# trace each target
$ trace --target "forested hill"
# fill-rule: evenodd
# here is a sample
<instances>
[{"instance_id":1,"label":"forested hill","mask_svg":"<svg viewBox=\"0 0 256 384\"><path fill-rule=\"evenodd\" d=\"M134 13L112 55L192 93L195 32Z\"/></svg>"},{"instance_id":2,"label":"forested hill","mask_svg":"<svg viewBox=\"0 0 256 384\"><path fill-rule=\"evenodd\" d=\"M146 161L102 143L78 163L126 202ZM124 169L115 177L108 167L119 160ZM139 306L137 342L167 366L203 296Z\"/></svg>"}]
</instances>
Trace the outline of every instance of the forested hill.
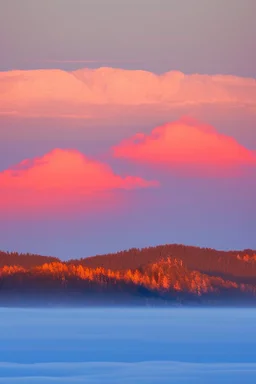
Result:
<instances>
[{"instance_id":1,"label":"forested hill","mask_svg":"<svg viewBox=\"0 0 256 384\"><path fill-rule=\"evenodd\" d=\"M134 305L198 305L256 305L256 287L251 284L240 284L217 277L189 270L180 259L170 257L148 265L144 268L131 270L117 271L101 268L89 268L68 263L55 262L28 269L16 266L6 266L0 269L0 306L54 305Z\"/></svg>"},{"instance_id":2,"label":"forested hill","mask_svg":"<svg viewBox=\"0 0 256 384\"><path fill-rule=\"evenodd\" d=\"M45 263L57 262L60 261L58 258L49 256L43 256L36 254L25 253L9 252L0 251L0 268L4 267L5 266L12 266L16 265L20 266L24 268L31 268L43 265Z\"/></svg>"},{"instance_id":3,"label":"forested hill","mask_svg":"<svg viewBox=\"0 0 256 384\"><path fill-rule=\"evenodd\" d=\"M149 247L141 249L134 248L116 253L79 259L70 260L69 263L76 264L80 264L92 268L101 267L113 270L123 270L140 268L157 261L169 257L175 257L183 261L189 269L198 271L202 273L219 276L240 282L251 283L256 283L256 251L248 249L241 251L221 251L208 248L201 248L192 246L188 246L176 244L168 244L154 247Z\"/></svg>"},{"instance_id":4,"label":"forested hill","mask_svg":"<svg viewBox=\"0 0 256 384\"><path fill-rule=\"evenodd\" d=\"M93 269L99 267L116 271L124 271L130 269L132 270L142 268L148 265L169 257L174 257L182 260L189 269L235 281L241 283L252 283L256 284L256 251L251 250L235 251L220 251L208 248L203 248L174 244L149 247L141 249L134 248L116 253L95 256L86 258L76 259L71 259L65 264L80 265ZM46 263L61 262L59 258L48 256L42 256L34 254L24 254L0 252L0 268L4 266L20 266L27 269L40 266Z\"/></svg>"},{"instance_id":5,"label":"forested hill","mask_svg":"<svg viewBox=\"0 0 256 384\"><path fill-rule=\"evenodd\" d=\"M77 260L61 261L57 258L37 255L0 252L0 306L20 305L26 301L33 305L49 302L57 305L66 303L93 304L97 302L105 305L113 303L126 304L138 303L145 304L156 300L160 304L164 301L187 304L197 302L203 304L231 304L238 303L256 305L256 252L250 250L226 252L180 245L166 245L141 249L132 249L114 254L99 256Z\"/></svg>"}]
</instances>

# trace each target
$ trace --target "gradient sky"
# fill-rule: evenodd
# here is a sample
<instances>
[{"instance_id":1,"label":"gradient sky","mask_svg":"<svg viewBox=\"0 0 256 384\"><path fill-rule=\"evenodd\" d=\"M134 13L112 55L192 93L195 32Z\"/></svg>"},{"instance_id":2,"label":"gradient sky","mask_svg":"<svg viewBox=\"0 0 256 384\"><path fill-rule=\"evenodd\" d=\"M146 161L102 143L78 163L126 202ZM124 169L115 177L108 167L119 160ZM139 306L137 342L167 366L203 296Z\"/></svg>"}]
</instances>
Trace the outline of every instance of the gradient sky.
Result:
<instances>
[{"instance_id":1,"label":"gradient sky","mask_svg":"<svg viewBox=\"0 0 256 384\"><path fill-rule=\"evenodd\" d=\"M54 61L96 60L89 66L112 66L145 69L157 72L164 72L171 69L175 69L188 73L220 73L256 77L256 45L255 41L256 29L255 20L256 4L253 0L115 0L2 0L0 4L0 34L1 70L28 68L54 67L77 68L82 64L54 63Z\"/></svg>"},{"instance_id":2,"label":"gradient sky","mask_svg":"<svg viewBox=\"0 0 256 384\"><path fill-rule=\"evenodd\" d=\"M180 243L226 249L256 248L256 49L255 0L206 1L202 0L157 0L118 1L110 0L7 0L0 2L0 167L0 249L54 255L64 258L81 257L129 248L168 243Z\"/></svg>"}]
</instances>

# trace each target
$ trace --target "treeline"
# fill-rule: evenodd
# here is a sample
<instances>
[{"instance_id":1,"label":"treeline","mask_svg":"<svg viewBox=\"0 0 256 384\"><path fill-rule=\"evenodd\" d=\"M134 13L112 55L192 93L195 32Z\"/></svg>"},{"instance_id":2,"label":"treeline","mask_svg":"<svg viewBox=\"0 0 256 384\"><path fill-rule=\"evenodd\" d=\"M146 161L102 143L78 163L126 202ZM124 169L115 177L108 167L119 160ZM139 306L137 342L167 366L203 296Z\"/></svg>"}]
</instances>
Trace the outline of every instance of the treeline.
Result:
<instances>
[{"instance_id":1,"label":"treeline","mask_svg":"<svg viewBox=\"0 0 256 384\"><path fill-rule=\"evenodd\" d=\"M159 246L140 249L134 248L128 250L115 253L78 259L71 259L64 263L68 265L81 265L85 267L93 269L100 268L109 269L113 271L123 271L144 268L148 265L170 257L182 260L187 267L191 270L195 270L205 274L215 276L238 283L251 284L256 284L256 251L251 250L235 251L220 251L208 248L203 248L173 244ZM0 251L0 267L17 265L27 269L42 265L46 263L61 262L58 258L54 257L29 254L23 254L3 252Z\"/></svg>"},{"instance_id":2,"label":"treeline","mask_svg":"<svg viewBox=\"0 0 256 384\"><path fill-rule=\"evenodd\" d=\"M249 283L256 284L256 262L245 262L248 260L256 260L256 251L248 249L241 251L219 251L214 249L189 246L174 244L168 244L159 246L140 249L134 248L116 253L85 258L79 260L73 259L68 262L72 264L81 264L91 268L102 267L107 269L118 270L134 269L146 266L148 264L153 263L161 259L165 259L170 256L178 258L184 262L189 269L200 271L202 273L218 276L240 283Z\"/></svg>"},{"instance_id":3,"label":"treeline","mask_svg":"<svg viewBox=\"0 0 256 384\"><path fill-rule=\"evenodd\" d=\"M4 266L11 266L18 265L23 267L24 268L30 268L34 267L39 266L45 263L58 262L61 260L57 258L49 256L42 256L37 254L27 253L8 252L0 251L0 268Z\"/></svg>"},{"instance_id":4,"label":"treeline","mask_svg":"<svg viewBox=\"0 0 256 384\"><path fill-rule=\"evenodd\" d=\"M0 269L0 300L7 293L13 292L22 296L24 293L43 294L61 292L64 294L72 291L81 295L103 294L113 298L118 294L126 300L132 296L139 296L144 299L153 298L163 299L169 301L184 302L202 299L200 300L227 301L245 297L249 297L255 302L256 289L253 285L243 284L239 284L231 281L225 280L220 277L212 276L188 269L180 259L168 257L166 259L162 259L143 268L122 270L118 270L106 269L101 267L91 268L76 264L56 262L48 263L28 269L20 266L5 266Z\"/></svg>"}]
</instances>

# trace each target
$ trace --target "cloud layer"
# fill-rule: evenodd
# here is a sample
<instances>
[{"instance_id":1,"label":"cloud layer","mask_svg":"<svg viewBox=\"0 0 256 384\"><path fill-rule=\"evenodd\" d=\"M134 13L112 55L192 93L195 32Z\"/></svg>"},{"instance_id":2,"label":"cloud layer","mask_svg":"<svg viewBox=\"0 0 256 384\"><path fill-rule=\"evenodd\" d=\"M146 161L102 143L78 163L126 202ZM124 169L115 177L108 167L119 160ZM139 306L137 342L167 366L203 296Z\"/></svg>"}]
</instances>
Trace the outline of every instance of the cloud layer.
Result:
<instances>
[{"instance_id":1,"label":"cloud layer","mask_svg":"<svg viewBox=\"0 0 256 384\"><path fill-rule=\"evenodd\" d=\"M172 71L159 75L150 72L138 70L127 70L104 67L93 70L87 68L69 72L55 69L49 70L37 70L0 72L0 114L5 115L40 116L55 116L83 118L89 118L95 116L95 107L111 106L126 107L149 107L171 109L187 106L216 105L233 106L256 108L256 79L222 75L213 76L196 74L186 75L178 71ZM112 112L118 114L118 109Z\"/></svg>"},{"instance_id":2,"label":"cloud layer","mask_svg":"<svg viewBox=\"0 0 256 384\"><path fill-rule=\"evenodd\" d=\"M54 211L59 210L66 211L67 206L77 209L84 210L90 210L91 206L96 204L96 210L113 200L115 191L122 190L132 190L138 188L144 188L157 185L156 182L147 181L141 178L130 176L122 177L115 174L109 166L94 160L89 159L79 152L74 150L67 150L55 149L42 157L23 161L15 167L6 170L0 173L0 212L6 212L11 215L12 212L23 211L28 212L33 211L37 212L42 211L46 208L50 208Z\"/></svg>"},{"instance_id":3,"label":"cloud layer","mask_svg":"<svg viewBox=\"0 0 256 384\"><path fill-rule=\"evenodd\" d=\"M148 135L139 133L126 140L123 140L120 144L113 148L113 153L115 157L128 159L140 163L146 163L156 165L161 165L170 168L187 168L191 169L196 168L201 170L207 172L211 169L220 173L226 169L233 169L239 166L256 166L256 152L248 150L231 137L218 133L213 127L187 118L184 118L179 120L157 127Z\"/></svg>"},{"instance_id":4,"label":"cloud layer","mask_svg":"<svg viewBox=\"0 0 256 384\"><path fill-rule=\"evenodd\" d=\"M131 363L107 362L61 363L20 364L10 363L0 363L1 372L3 377L0 379L0 383L44 383L48 384L55 383L78 383L97 384L108 383L115 384L122 382L128 384L134 383L151 384L159 383L163 384L182 383L206 382L210 384L233 382L231 383L239 383L244 380L248 384L254 384L256 375L256 364L252 363L191 363L171 361L146 361L142 362Z\"/></svg>"}]
</instances>

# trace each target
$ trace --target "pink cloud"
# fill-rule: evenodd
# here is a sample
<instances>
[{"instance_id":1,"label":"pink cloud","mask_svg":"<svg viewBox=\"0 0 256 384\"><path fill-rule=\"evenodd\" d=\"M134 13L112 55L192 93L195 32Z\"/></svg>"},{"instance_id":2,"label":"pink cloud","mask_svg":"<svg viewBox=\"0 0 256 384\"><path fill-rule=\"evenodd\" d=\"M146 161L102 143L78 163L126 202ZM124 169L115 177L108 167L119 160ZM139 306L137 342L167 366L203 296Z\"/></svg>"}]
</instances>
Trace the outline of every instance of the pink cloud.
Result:
<instances>
[{"instance_id":1,"label":"pink cloud","mask_svg":"<svg viewBox=\"0 0 256 384\"><path fill-rule=\"evenodd\" d=\"M115 174L109 166L86 157L78 151L56 149L40 158L28 159L23 161L16 166L0 173L0 212L10 215L20 212L29 214L34 213L55 212L61 212L74 209L81 211L89 211L92 209L100 210L116 203L117 196L116 192L123 190L130 190L158 186L157 182L151 181L147 181L139 177L128 176L124 177Z\"/></svg>"},{"instance_id":2,"label":"pink cloud","mask_svg":"<svg viewBox=\"0 0 256 384\"><path fill-rule=\"evenodd\" d=\"M212 76L195 74L187 75L177 71L172 71L159 75L150 72L139 70L127 70L102 67L104 68L92 69L86 68L70 72L56 69L0 72L0 114L7 115L46 117L95 118L99 118L99 107L103 114L108 114L108 108L113 107L112 114L117 115L124 113L124 108L136 108L154 111L160 116L163 111L171 111L184 107L189 108L197 106L231 106L247 108L255 112L256 104L256 83L255 79L221 75Z\"/></svg>"},{"instance_id":3,"label":"pink cloud","mask_svg":"<svg viewBox=\"0 0 256 384\"><path fill-rule=\"evenodd\" d=\"M241 166L256 166L256 152L248 150L231 137L218 133L213 127L187 118L185 118L157 127L148 135L141 133L135 135L127 140L123 140L120 144L113 148L113 153L115 157L128 159L138 163L146 163L154 165L161 165L170 169L191 170L196 169L207 174L209 171L220 174L228 170L233 170Z\"/></svg>"}]
</instances>

